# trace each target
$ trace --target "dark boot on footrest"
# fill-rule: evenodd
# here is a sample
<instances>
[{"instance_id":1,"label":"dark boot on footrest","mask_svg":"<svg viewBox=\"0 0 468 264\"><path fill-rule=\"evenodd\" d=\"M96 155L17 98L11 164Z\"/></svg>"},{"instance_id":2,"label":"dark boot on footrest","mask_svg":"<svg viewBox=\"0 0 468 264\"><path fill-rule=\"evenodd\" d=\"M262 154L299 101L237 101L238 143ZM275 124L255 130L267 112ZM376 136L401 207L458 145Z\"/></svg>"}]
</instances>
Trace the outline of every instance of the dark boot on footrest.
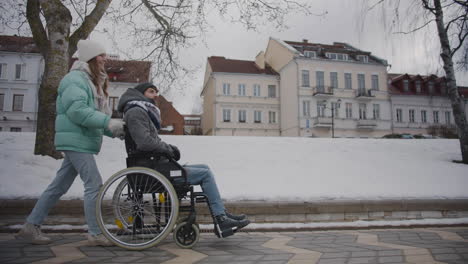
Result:
<instances>
[{"instance_id":1,"label":"dark boot on footrest","mask_svg":"<svg viewBox=\"0 0 468 264\"><path fill-rule=\"evenodd\" d=\"M225 213L227 217L232 219L235 220L242 220L246 219L246 215L244 214L236 215L232 214L227 211L225 211Z\"/></svg>"},{"instance_id":2,"label":"dark boot on footrest","mask_svg":"<svg viewBox=\"0 0 468 264\"><path fill-rule=\"evenodd\" d=\"M218 229L216 233L220 237L224 238L232 235L236 232L250 223L250 221L246 219L242 220L236 220L229 218L225 215L218 215L220 216L216 216L217 225Z\"/></svg>"}]
</instances>

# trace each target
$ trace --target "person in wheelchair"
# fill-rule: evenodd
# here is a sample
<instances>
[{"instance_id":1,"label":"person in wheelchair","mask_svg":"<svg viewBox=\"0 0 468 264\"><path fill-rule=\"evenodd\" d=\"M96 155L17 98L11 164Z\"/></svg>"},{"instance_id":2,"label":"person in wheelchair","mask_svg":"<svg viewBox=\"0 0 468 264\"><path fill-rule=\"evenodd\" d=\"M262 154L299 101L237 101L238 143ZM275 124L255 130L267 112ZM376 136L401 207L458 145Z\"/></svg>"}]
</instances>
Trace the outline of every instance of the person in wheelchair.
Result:
<instances>
[{"instance_id":1,"label":"person in wheelchair","mask_svg":"<svg viewBox=\"0 0 468 264\"><path fill-rule=\"evenodd\" d=\"M166 143L157 135L161 127L161 116L159 108L155 104L155 100L159 94L156 86L151 83L142 83L133 88L129 88L120 98L118 106L118 110L124 113L124 119L129 133L136 146L136 151L143 152L151 152L162 153L176 160L180 160L180 151L176 146ZM184 168L187 173L187 180L190 185L201 185L202 190L208 198L211 211L218 225L222 232L231 230L236 231L248 225L250 222L244 214L240 215L234 215L225 210L213 173L207 165L201 164L199 165L185 165Z\"/></svg>"}]
</instances>

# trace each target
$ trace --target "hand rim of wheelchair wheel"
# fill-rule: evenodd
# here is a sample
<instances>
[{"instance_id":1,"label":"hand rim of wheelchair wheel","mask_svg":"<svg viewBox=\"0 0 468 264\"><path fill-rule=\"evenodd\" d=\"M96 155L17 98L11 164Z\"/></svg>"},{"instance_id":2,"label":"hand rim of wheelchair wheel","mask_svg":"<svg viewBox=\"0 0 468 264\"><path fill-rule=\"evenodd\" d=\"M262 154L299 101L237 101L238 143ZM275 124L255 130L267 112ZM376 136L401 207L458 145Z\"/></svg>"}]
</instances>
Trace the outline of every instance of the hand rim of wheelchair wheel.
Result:
<instances>
[{"instance_id":1,"label":"hand rim of wheelchair wheel","mask_svg":"<svg viewBox=\"0 0 468 264\"><path fill-rule=\"evenodd\" d=\"M200 232L199 227L196 223L190 225L186 222L182 222L179 224L177 224L173 232L173 236L174 240L178 246L185 249L189 249L193 247L198 241L200 236Z\"/></svg>"},{"instance_id":2,"label":"hand rim of wheelchair wheel","mask_svg":"<svg viewBox=\"0 0 468 264\"><path fill-rule=\"evenodd\" d=\"M102 187L98 196L96 212L98 224L104 236L118 246L126 249L135 250L142 250L156 245L168 236L173 229L178 217L179 203L177 195L171 183L165 176L154 170L142 167L132 167L120 171L111 176ZM146 177L156 184L162 190L158 193L165 193L167 196L168 206L164 207L165 213L169 212L170 214L164 216L166 221L164 225L158 225L155 233L154 231L154 225L145 225L144 223L146 220L139 211L132 216L141 217L142 227L133 227L133 234L127 234L132 231L130 226L121 222L115 227L109 224L109 220L120 221L123 217L120 213L116 214L114 208L109 209L105 202L106 192L111 192L111 188L115 188L118 193L122 192L117 188L130 176L138 177L141 175L142 178ZM118 238L119 235L125 238L131 237L132 238L136 237L139 240L144 240L148 236L156 236L140 243L131 243ZM140 203L140 210L145 212L145 214L150 214L147 218L158 217L157 212L152 216L148 208L144 208L148 202ZM137 192L132 193L136 196L140 194L141 196L153 194L151 193ZM114 200L115 196L109 193L106 193ZM134 230L141 228L141 232L138 233ZM136 220L133 219L134 226L137 226ZM113 200L110 206L113 207ZM123 234L118 234L121 230ZM152 202L158 202L153 199ZM129 211L133 210L130 207ZM106 212L102 213L103 209ZM142 187L135 187L137 189ZM145 185L143 188L147 188ZM150 230L152 227L153 231Z\"/></svg>"}]
</instances>

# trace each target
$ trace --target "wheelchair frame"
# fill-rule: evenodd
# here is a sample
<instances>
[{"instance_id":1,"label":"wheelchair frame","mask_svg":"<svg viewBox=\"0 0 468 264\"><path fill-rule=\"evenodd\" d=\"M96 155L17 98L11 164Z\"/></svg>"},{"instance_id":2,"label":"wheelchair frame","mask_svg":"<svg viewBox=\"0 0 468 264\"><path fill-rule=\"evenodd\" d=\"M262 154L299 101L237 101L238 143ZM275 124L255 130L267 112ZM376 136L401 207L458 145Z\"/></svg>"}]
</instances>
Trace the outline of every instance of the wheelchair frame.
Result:
<instances>
[{"instance_id":1,"label":"wheelchair frame","mask_svg":"<svg viewBox=\"0 0 468 264\"><path fill-rule=\"evenodd\" d=\"M172 230L176 245L183 248L191 248L198 242L200 234L199 226L196 222L196 215L195 204L206 202L213 220L215 234L221 238L235 234L231 229L223 233L213 215L207 196L202 192L194 192L193 186L189 185L187 179L187 173L184 167L170 157L156 153L141 153L137 155L130 155L127 159L127 168L116 173L105 182L98 196L96 209L98 224L103 234L117 246L132 250L141 250L155 246L167 237ZM187 217L178 220L179 212L188 213ZM189 204L182 205L182 200L189 199ZM107 199L112 197L111 202Z\"/></svg>"}]
</instances>

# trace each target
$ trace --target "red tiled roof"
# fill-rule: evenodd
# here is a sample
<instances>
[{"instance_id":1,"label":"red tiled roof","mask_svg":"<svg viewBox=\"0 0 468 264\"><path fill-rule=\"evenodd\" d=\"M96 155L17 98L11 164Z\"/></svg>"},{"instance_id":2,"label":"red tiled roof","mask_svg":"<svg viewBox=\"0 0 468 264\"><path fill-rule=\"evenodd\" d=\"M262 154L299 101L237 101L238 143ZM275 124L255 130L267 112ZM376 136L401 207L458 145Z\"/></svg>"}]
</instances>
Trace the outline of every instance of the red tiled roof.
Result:
<instances>
[{"instance_id":1,"label":"red tiled roof","mask_svg":"<svg viewBox=\"0 0 468 264\"><path fill-rule=\"evenodd\" d=\"M126 82L133 83L148 82L150 78L150 74L151 62L145 61L133 61L111 60L106 61L106 70L109 76L109 80L112 82Z\"/></svg>"},{"instance_id":2,"label":"red tiled roof","mask_svg":"<svg viewBox=\"0 0 468 264\"><path fill-rule=\"evenodd\" d=\"M0 35L0 51L12 52L33 53L38 53L40 52L38 48L34 43L34 41L32 37L24 37L14 36Z\"/></svg>"},{"instance_id":3,"label":"red tiled roof","mask_svg":"<svg viewBox=\"0 0 468 264\"><path fill-rule=\"evenodd\" d=\"M279 74L270 67L266 65L265 69L260 69L254 61L237 60L227 59L224 57L214 56L208 57L208 62L211 67L213 72L239 73L254 74L278 75Z\"/></svg>"}]
</instances>

